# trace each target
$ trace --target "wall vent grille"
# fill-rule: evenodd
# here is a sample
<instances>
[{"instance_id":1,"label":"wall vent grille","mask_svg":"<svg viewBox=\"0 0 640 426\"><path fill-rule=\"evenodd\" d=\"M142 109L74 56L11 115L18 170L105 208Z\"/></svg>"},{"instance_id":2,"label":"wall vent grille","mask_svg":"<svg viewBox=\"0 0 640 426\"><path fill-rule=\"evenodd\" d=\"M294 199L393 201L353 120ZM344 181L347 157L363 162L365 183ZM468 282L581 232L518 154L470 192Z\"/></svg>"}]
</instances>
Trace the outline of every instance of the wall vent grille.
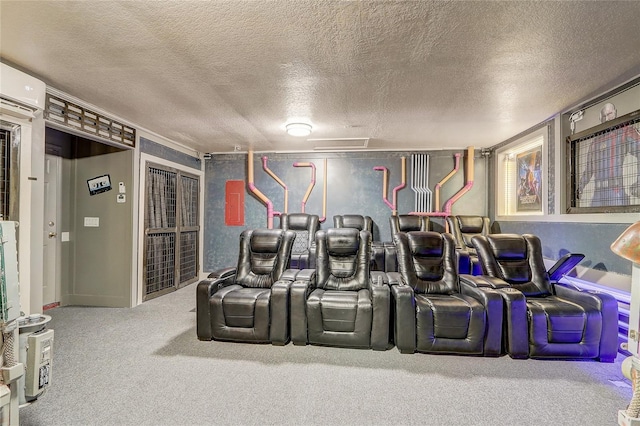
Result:
<instances>
[{"instance_id":1,"label":"wall vent grille","mask_svg":"<svg viewBox=\"0 0 640 426\"><path fill-rule=\"evenodd\" d=\"M131 127L63 99L47 93L44 115L46 119L51 121L91 135L103 138L111 142L115 142L135 148L136 130Z\"/></svg>"},{"instance_id":2,"label":"wall vent grille","mask_svg":"<svg viewBox=\"0 0 640 426\"><path fill-rule=\"evenodd\" d=\"M364 149L368 147L369 138L329 138L325 139L307 139L307 141L314 144L314 150L331 150L354 149Z\"/></svg>"}]
</instances>

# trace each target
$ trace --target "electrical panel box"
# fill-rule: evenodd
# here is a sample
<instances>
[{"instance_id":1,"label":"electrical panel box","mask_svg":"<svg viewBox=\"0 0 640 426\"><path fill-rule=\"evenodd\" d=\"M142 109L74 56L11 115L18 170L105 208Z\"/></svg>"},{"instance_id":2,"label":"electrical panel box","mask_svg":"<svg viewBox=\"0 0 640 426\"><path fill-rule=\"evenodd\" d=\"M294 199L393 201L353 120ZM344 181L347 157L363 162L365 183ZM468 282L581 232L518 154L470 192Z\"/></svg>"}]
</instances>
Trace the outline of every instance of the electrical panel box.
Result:
<instances>
[{"instance_id":1,"label":"electrical panel box","mask_svg":"<svg viewBox=\"0 0 640 426\"><path fill-rule=\"evenodd\" d=\"M51 375L54 329L45 329L31 334L27 337L27 356L25 386L25 397L30 398L36 397L43 392L45 387L51 384Z\"/></svg>"}]
</instances>

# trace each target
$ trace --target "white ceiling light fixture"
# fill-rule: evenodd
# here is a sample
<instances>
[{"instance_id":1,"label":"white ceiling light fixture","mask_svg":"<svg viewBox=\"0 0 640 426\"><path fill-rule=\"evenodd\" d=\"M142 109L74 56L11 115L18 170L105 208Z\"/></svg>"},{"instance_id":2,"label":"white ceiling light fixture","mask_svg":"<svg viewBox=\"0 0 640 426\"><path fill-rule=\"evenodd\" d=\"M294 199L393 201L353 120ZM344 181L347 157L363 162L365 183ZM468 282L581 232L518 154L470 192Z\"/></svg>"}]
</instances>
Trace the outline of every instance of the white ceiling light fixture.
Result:
<instances>
[{"instance_id":1,"label":"white ceiling light fixture","mask_svg":"<svg viewBox=\"0 0 640 426\"><path fill-rule=\"evenodd\" d=\"M312 125L305 123L290 123L286 125L286 130L289 135L298 137L302 137L309 136L312 131Z\"/></svg>"}]
</instances>

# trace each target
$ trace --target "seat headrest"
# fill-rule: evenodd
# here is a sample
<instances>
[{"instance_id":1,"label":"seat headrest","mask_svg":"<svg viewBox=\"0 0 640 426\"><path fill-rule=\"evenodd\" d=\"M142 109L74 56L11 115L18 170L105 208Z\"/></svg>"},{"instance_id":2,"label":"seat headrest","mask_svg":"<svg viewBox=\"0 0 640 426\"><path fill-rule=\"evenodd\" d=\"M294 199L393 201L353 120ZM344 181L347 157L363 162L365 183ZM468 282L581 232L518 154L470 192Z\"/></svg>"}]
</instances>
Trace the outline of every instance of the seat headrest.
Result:
<instances>
[{"instance_id":1,"label":"seat headrest","mask_svg":"<svg viewBox=\"0 0 640 426\"><path fill-rule=\"evenodd\" d=\"M406 232L413 231L421 231L421 218L418 216L410 216L406 215L404 216L398 216L398 222L400 231Z\"/></svg>"},{"instance_id":2,"label":"seat headrest","mask_svg":"<svg viewBox=\"0 0 640 426\"><path fill-rule=\"evenodd\" d=\"M365 229L365 220L363 216L357 215L342 215L342 223L345 228L355 228L361 230Z\"/></svg>"},{"instance_id":3,"label":"seat headrest","mask_svg":"<svg viewBox=\"0 0 640 426\"><path fill-rule=\"evenodd\" d=\"M292 213L288 215L288 229L295 230L307 230L311 217L310 215L303 213Z\"/></svg>"},{"instance_id":4,"label":"seat headrest","mask_svg":"<svg viewBox=\"0 0 640 426\"><path fill-rule=\"evenodd\" d=\"M486 237L496 260L519 260L526 259L528 254L527 251L527 244L525 240L521 235L513 234L493 234Z\"/></svg>"},{"instance_id":5,"label":"seat headrest","mask_svg":"<svg viewBox=\"0 0 640 426\"><path fill-rule=\"evenodd\" d=\"M278 251L284 230L279 229L256 229L251 233L250 245L251 251L255 253L274 253Z\"/></svg>"},{"instance_id":6,"label":"seat headrest","mask_svg":"<svg viewBox=\"0 0 640 426\"><path fill-rule=\"evenodd\" d=\"M407 233L407 238L412 256L424 258L427 257L443 257L444 243L441 233L433 232L421 232L413 231Z\"/></svg>"},{"instance_id":7,"label":"seat headrest","mask_svg":"<svg viewBox=\"0 0 640 426\"><path fill-rule=\"evenodd\" d=\"M484 222L482 216L457 216L459 226L461 233L471 233L478 234L482 233L483 229Z\"/></svg>"},{"instance_id":8,"label":"seat headrest","mask_svg":"<svg viewBox=\"0 0 640 426\"><path fill-rule=\"evenodd\" d=\"M328 255L337 256L355 255L358 251L360 243L359 238L359 230L352 228L331 228L326 231L326 242Z\"/></svg>"}]
</instances>

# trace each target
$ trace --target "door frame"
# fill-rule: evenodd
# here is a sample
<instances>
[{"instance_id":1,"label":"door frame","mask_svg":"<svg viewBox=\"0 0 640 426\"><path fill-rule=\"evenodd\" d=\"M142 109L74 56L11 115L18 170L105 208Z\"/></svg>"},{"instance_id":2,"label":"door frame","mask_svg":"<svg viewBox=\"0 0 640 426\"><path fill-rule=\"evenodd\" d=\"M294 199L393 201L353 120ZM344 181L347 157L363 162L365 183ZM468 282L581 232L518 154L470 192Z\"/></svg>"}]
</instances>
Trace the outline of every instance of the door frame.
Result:
<instances>
[{"instance_id":1,"label":"door frame","mask_svg":"<svg viewBox=\"0 0 640 426\"><path fill-rule=\"evenodd\" d=\"M62 157L51 154L45 154L45 165L44 176L48 175L47 168L53 158L57 164L56 173L54 178L56 187L55 202L54 206L56 218L54 227L52 231L56 233L54 254L55 272L55 276L53 281L54 291L54 303L62 303L61 297L62 293L61 288L61 270L62 266L61 257L61 242L62 237L61 233L62 201ZM45 217L43 221L43 241L47 241L47 237L45 228L47 229L48 218ZM48 305L44 299L44 293L45 283L48 279L47 274L43 275L43 308ZM43 246L43 269L45 265L45 260L44 243ZM47 214L47 204L45 201L43 214ZM47 192L45 187L44 194L47 198Z\"/></svg>"}]
</instances>

